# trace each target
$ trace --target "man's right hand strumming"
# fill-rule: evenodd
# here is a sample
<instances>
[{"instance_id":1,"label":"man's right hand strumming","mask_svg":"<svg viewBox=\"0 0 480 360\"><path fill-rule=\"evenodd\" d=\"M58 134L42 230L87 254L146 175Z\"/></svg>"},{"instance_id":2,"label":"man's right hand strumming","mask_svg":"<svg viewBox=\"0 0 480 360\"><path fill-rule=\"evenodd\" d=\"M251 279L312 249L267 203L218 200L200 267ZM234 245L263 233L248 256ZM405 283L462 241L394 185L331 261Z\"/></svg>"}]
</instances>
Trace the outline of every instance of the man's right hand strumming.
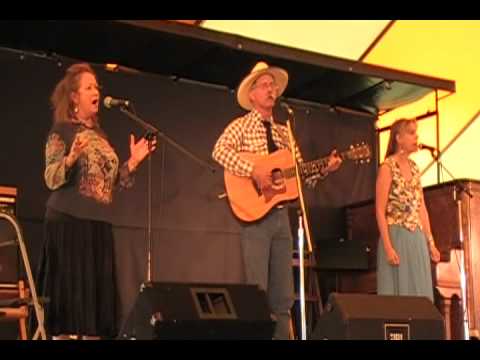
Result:
<instances>
[{"instance_id":1,"label":"man's right hand strumming","mask_svg":"<svg viewBox=\"0 0 480 360\"><path fill-rule=\"evenodd\" d=\"M255 182L257 186L258 189L263 189L267 188L272 187L272 180L270 172L268 168L255 163L252 173L251 177Z\"/></svg>"}]
</instances>

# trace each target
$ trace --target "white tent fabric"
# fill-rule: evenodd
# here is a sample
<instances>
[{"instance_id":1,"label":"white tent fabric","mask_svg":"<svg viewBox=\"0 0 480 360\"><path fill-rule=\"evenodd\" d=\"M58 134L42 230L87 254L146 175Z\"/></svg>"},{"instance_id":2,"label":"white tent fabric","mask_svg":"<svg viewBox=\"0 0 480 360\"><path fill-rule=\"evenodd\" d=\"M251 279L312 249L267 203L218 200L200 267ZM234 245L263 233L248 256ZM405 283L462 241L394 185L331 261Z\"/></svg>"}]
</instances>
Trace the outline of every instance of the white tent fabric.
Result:
<instances>
[{"instance_id":1,"label":"white tent fabric","mask_svg":"<svg viewBox=\"0 0 480 360\"><path fill-rule=\"evenodd\" d=\"M352 60L358 60L392 20L205 20L201 26L205 28L246 37L276 44L315 52L327 55L335 56Z\"/></svg>"}]
</instances>

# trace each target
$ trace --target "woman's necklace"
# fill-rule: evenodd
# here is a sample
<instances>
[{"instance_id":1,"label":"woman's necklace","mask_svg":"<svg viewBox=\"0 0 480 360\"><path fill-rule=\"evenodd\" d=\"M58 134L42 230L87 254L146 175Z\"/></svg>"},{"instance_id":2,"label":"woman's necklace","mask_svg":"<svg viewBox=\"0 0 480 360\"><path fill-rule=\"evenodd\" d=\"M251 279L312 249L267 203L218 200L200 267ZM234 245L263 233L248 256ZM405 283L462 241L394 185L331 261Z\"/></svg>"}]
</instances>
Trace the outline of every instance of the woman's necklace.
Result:
<instances>
[{"instance_id":1,"label":"woman's necklace","mask_svg":"<svg viewBox=\"0 0 480 360\"><path fill-rule=\"evenodd\" d=\"M73 123L78 124L84 127L89 129L93 129L95 128L95 124L88 124L88 122L87 120L83 120L75 118L73 118L72 121Z\"/></svg>"}]
</instances>

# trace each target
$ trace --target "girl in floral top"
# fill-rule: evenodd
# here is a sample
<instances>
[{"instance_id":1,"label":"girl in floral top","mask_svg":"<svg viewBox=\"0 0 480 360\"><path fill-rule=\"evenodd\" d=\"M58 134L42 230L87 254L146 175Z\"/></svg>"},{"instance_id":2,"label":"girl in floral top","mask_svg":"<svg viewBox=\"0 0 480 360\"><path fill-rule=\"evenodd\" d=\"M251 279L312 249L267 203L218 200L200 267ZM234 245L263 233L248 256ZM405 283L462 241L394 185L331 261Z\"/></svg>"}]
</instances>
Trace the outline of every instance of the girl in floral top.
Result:
<instances>
[{"instance_id":1,"label":"girl in floral top","mask_svg":"<svg viewBox=\"0 0 480 360\"><path fill-rule=\"evenodd\" d=\"M418 143L417 126L414 120L401 119L392 124L386 158L379 170L376 185L376 217L381 238L379 243L377 257L377 293L381 295L397 295L424 296L429 298L433 301L433 291L430 259L437 263L441 257L435 245L431 231L428 213L425 205L418 166L408 156L418 150Z\"/></svg>"},{"instance_id":2,"label":"girl in floral top","mask_svg":"<svg viewBox=\"0 0 480 360\"><path fill-rule=\"evenodd\" d=\"M44 175L46 185L51 191L46 208L44 231L44 244L37 276L37 284L40 294L50 299L45 308L45 327L48 335L56 339L67 339L74 335L80 338L111 338L117 335L115 301L116 297L113 254L113 235L109 213L114 188L127 188L133 185L133 176L137 167L155 147L155 141L149 149L148 141L143 138L136 143L132 134L130 138L130 158L122 164L99 123L98 116L100 95L96 75L88 64L75 64L68 68L64 77L56 86L51 98L54 122L47 138L45 153L46 164Z\"/></svg>"}]
</instances>

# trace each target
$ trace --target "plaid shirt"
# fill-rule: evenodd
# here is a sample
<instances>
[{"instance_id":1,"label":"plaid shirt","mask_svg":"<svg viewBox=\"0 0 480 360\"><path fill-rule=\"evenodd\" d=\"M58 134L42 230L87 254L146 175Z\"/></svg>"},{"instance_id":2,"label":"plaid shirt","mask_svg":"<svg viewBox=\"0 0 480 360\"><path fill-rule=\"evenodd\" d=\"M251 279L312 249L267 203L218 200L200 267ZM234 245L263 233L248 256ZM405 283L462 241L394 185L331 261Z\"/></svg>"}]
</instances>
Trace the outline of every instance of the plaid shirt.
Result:
<instances>
[{"instance_id":1,"label":"plaid shirt","mask_svg":"<svg viewBox=\"0 0 480 360\"><path fill-rule=\"evenodd\" d=\"M263 119L258 111L255 109L245 115L232 121L219 138L213 149L212 157L226 169L235 175L240 176L251 176L254 166L253 162L240 157L239 152L246 152L264 155L268 155L267 138L265 126L262 124L262 120L272 122L272 135L275 143L279 149L289 149L288 130L286 126L274 123L272 116L268 119ZM315 186L317 179L326 177L319 175L314 175L304 180L311 187ZM303 160L298 145L295 145L297 162L302 164Z\"/></svg>"}]
</instances>

